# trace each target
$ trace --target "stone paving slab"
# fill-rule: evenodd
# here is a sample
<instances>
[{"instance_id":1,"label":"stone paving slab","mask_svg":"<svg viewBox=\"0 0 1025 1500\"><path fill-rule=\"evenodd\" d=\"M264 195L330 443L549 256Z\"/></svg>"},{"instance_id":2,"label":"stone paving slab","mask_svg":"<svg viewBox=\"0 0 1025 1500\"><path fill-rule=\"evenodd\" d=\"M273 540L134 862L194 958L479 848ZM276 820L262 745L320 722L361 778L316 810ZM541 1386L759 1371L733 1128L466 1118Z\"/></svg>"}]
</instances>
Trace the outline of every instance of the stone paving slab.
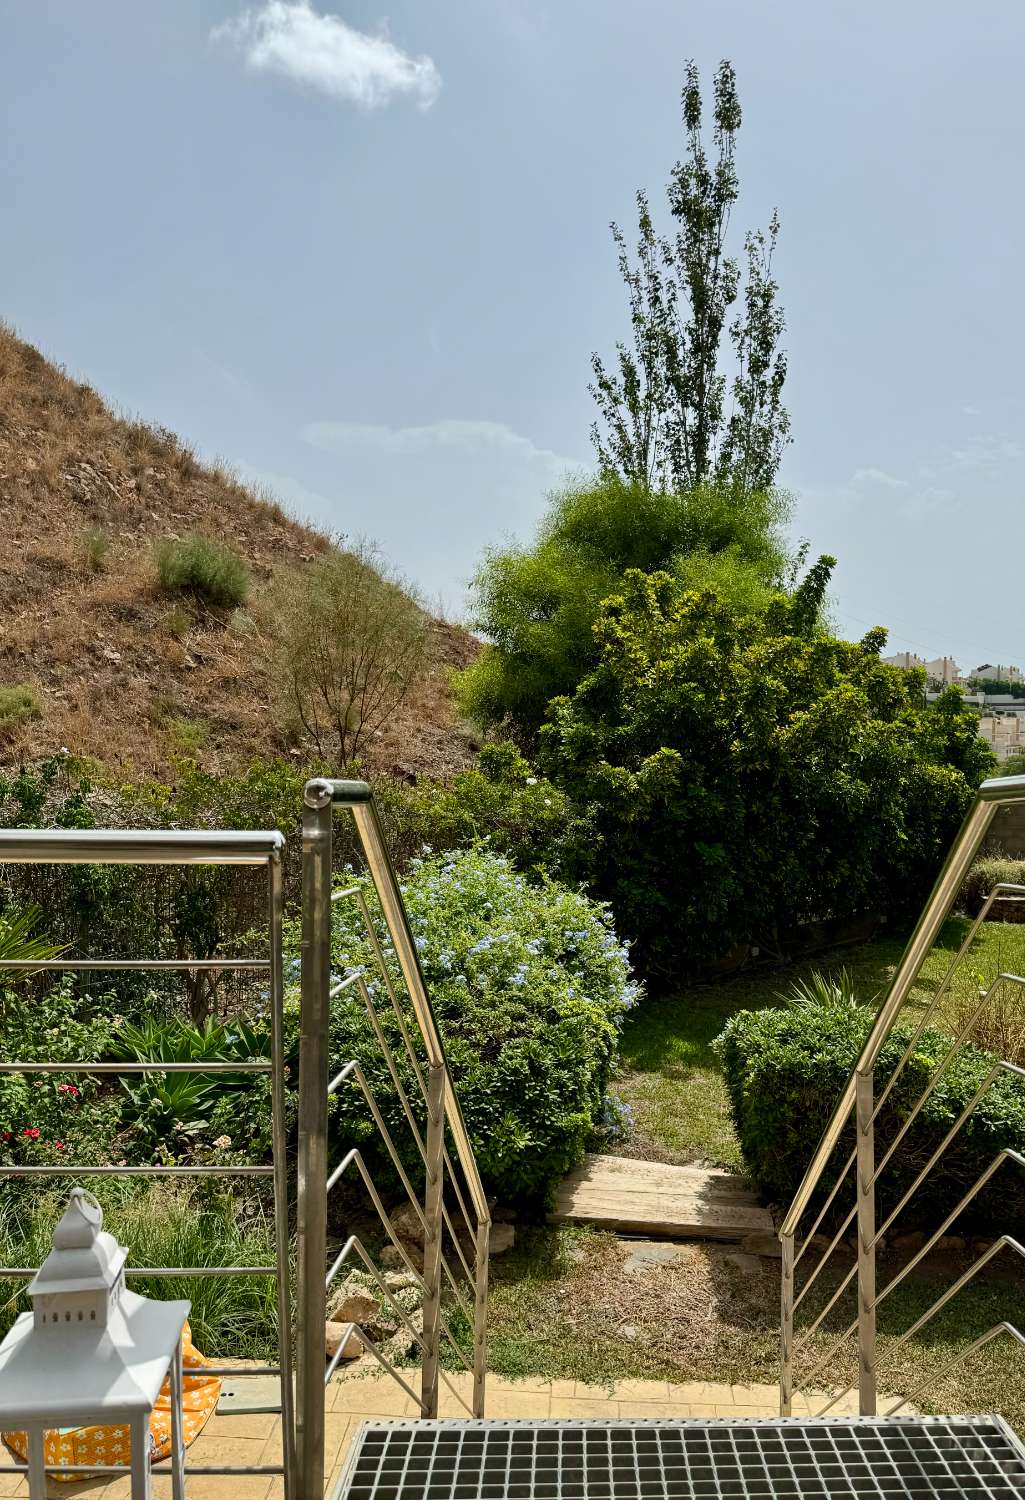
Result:
<instances>
[{"instance_id":1,"label":"stone paving slab","mask_svg":"<svg viewBox=\"0 0 1025 1500\"><path fill-rule=\"evenodd\" d=\"M497 1418L726 1418L741 1419L776 1416L778 1394L775 1385L625 1380L606 1387L570 1380L543 1381L535 1377L515 1381L489 1375L487 1386L487 1416ZM332 1382L327 1392L326 1431L327 1494L331 1494L356 1427L366 1418L415 1416L415 1405L386 1373L377 1372L362 1376L347 1374ZM280 1454L280 1420L274 1413L214 1416L188 1451L189 1464L276 1464ZM281 1479L267 1476L193 1476L187 1480L188 1500L282 1500ZM120 1479L48 1484L48 1494L55 1500L129 1500L129 1481ZM458 1397L469 1400L473 1381L466 1373L448 1375L455 1393L442 1386L441 1417L465 1417L469 1414ZM0 1475L0 1500L27 1500L27 1483L18 1475ZM154 1468L154 1500L170 1500L170 1483L164 1463ZM809 1415L829 1398L814 1393L794 1398L795 1415ZM856 1414L857 1396L848 1396L831 1410L833 1415ZM409 1382L414 1385L419 1373L412 1371Z\"/></svg>"}]
</instances>

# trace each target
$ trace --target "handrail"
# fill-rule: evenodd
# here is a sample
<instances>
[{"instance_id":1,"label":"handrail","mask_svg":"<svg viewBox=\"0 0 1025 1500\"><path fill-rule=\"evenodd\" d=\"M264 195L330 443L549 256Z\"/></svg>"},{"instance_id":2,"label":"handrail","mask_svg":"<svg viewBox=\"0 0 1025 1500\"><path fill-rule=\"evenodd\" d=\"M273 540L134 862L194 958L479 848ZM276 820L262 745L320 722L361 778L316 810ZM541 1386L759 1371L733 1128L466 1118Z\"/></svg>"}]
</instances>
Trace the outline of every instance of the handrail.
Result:
<instances>
[{"instance_id":1,"label":"handrail","mask_svg":"<svg viewBox=\"0 0 1025 1500\"><path fill-rule=\"evenodd\" d=\"M417 947L370 787L364 782L314 778L305 785L303 821L303 909L299 1127L297 1449L303 1500L318 1500L324 1489L325 1388L353 1335L429 1419L438 1416L439 1386L444 1383L473 1418L484 1415L485 1336L490 1210L421 967ZM391 1357L356 1324L344 1327L338 1353L327 1362L325 1344L326 1292L353 1255L359 1258L420 1353L420 1393L417 1397ZM422 1271L409 1256L362 1152L351 1148L331 1167L327 1133L327 1101L345 1085L358 1088L423 1235ZM416 1331L357 1235L351 1233L336 1256L327 1256L327 1197L347 1173L357 1172L390 1246L423 1298L423 1331ZM417 1160L423 1166L422 1193L413 1185L420 1172L408 1172L358 1059L329 1059L328 1040L332 1003L344 993L346 1005L361 1004L385 1066ZM332 912L351 901L382 984L379 1007L360 967L352 967L339 979L331 972ZM332 890L333 813L345 808L353 819L381 916L372 916L360 881ZM442 1286L473 1330L473 1361L467 1359L443 1312ZM473 1376L472 1403L465 1402L440 1363L441 1340ZM472 1249L468 1260L452 1219L459 1214ZM381 917L391 945L387 958L377 930ZM472 1289L472 1299L464 1297L461 1284Z\"/></svg>"},{"instance_id":2,"label":"handrail","mask_svg":"<svg viewBox=\"0 0 1025 1500\"><path fill-rule=\"evenodd\" d=\"M876 1401L875 1314L878 1306L911 1266L876 1294L876 1251L883 1237L998 1076L1005 1071L1021 1073L1013 1064L998 1060L944 1138L881 1226L876 1221L875 1186L922 1108L992 997L1005 985L1025 983L1019 975L1000 973L983 989L967 1023L962 1026L885 1153L877 1159L874 1142L875 1121L995 901L1025 893L1021 887L997 883L985 899L886 1084L875 1093L874 1067L999 809L1025 802L1025 776L990 779L981 785L943 865L852 1070L779 1229L782 1253L780 1405L785 1416L791 1409L794 1359L854 1278L858 1278L858 1316L816 1368L830 1363L856 1328L859 1341L859 1403L862 1414L874 1414ZM794 1312L833 1253L856 1214L858 1260L798 1343L794 1339ZM795 1298L795 1269L854 1164L856 1169L856 1202ZM856 1143L801 1247L796 1246L797 1229L853 1115ZM1007 1153L1000 1154L927 1244L931 1246L991 1176ZM936 1306L941 1306L963 1282L964 1278Z\"/></svg>"},{"instance_id":3,"label":"handrail","mask_svg":"<svg viewBox=\"0 0 1025 1500\"><path fill-rule=\"evenodd\" d=\"M286 842L280 831L128 829L10 829L0 831L0 863L112 864L265 864L268 860L281 858Z\"/></svg>"}]
</instances>

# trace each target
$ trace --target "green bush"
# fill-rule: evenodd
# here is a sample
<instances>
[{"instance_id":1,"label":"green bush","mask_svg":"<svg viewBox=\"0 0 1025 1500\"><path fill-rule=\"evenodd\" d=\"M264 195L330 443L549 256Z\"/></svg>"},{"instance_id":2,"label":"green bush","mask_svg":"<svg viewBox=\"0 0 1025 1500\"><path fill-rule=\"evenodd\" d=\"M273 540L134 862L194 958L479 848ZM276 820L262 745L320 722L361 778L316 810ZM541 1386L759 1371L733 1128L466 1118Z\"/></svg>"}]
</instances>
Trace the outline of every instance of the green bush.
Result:
<instances>
[{"instance_id":1,"label":"green bush","mask_svg":"<svg viewBox=\"0 0 1025 1500\"><path fill-rule=\"evenodd\" d=\"M986 898L999 882L1025 886L1025 860L991 856L977 859L970 869L963 882L957 899L958 906L970 915L976 916ZM1005 903L997 905L992 915L1001 920L1014 920L1013 914Z\"/></svg>"},{"instance_id":2,"label":"green bush","mask_svg":"<svg viewBox=\"0 0 1025 1500\"><path fill-rule=\"evenodd\" d=\"M218 542L199 536L191 536L183 540L165 539L157 547L157 568L161 588L166 592L189 594L208 605L233 608L242 604L248 595L250 576L245 562L234 550Z\"/></svg>"},{"instance_id":3,"label":"green bush","mask_svg":"<svg viewBox=\"0 0 1025 1500\"><path fill-rule=\"evenodd\" d=\"M97 1077L75 1072L42 1074L0 1073L0 1165L57 1163L63 1159L107 1161L120 1127L120 1101ZM0 1056L9 1061L79 1062L101 1060L110 1044L113 996L76 996L71 977L41 994L35 983L0 993Z\"/></svg>"},{"instance_id":4,"label":"green bush","mask_svg":"<svg viewBox=\"0 0 1025 1500\"><path fill-rule=\"evenodd\" d=\"M879 659L886 632L873 631L857 644L830 638L818 623L833 560L821 558L792 596L779 595L762 615L742 615L712 592L691 593L666 574L628 573L622 595L609 601L596 628L600 663L570 698L554 699L540 737L539 764L579 810L563 867L612 904L620 930L636 941L646 966L674 975L720 959L738 944L752 944L779 953L806 926L880 912L899 917L918 909L991 757L958 691L952 690L927 710L921 703L921 677L887 666Z\"/></svg>"},{"instance_id":5,"label":"green bush","mask_svg":"<svg viewBox=\"0 0 1025 1500\"><path fill-rule=\"evenodd\" d=\"M377 790L393 855L403 864L425 844L437 849L452 849L486 841L491 850L508 856L519 871L557 873L561 843L571 815L567 797L544 778L533 773L531 765L510 741L483 746L475 764L447 781L421 782L414 787L385 782Z\"/></svg>"},{"instance_id":6,"label":"green bush","mask_svg":"<svg viewBox=\"0 0 1025 1500\"><path fill-rule=\"evenodd\" d=\"M786 576L789 561L782 534L790 509L782 493L750 492L740 498L733 489L707 484L683 493L662 492L609 475L556 492L532 547L490 551L476 576L474 621L489 643L457 683L462 706L470 717L489 726L509 719L524 736L531 737L543 721L547 704L556 695L570 693L597 662L599 653L594 628L604 601L619 592L629 569L670 571L689 587L715 586L741 610L765 608L774 586Z\"/></svg>"},{"instance_id":7,"label":"green bush","mask_svg":"<svg viewBox=\"0 0 1025 1500\"><path fill-rule=\"evenodd\" d=\"M547 879L536 885L515 874L506 858L476 849L415 861L404 883L405 900L465 1119L486 1187L505 1203L542 1203L555 1181L580 1160L588 1140L602 1123L623 1011L638 998L627 958L603 907ZM330 1069L337 1071L351 1058L358 1057L408 1168L423 1172L396 1093L359 995L348 989L333 1002ZM355 903L341 900L334 905L333 951L336 974L360 967L382 1012L382 1026L399 1061L400 1076L411 1099L420 1100ZM352 1145L376 1152L376 1132L361 1091L353 1084L334 1095L331 1122L335 1157Z\"/></svg>"},{"instance_id":8,"label":"green bush","mask_svg":"<svg viewBox=\"0 0 1025 1500\"><path fill-rule=\"evenodd\" d=\"M732 1114L746 1166L762 1197L783 1208L792 1201L838 1098L855 1065L872 1022L873 1012L866 1007L823 1006L740 1012L730 1020L715 1045L721 1060ZM989 1089L899 1218L900 1227L936 1228L1005 1146L1025 1153L1025 1083L1003 1074ZM877 1212L880 1222L896 1204L977 1091L995 1061L992 1055L967 1044L943 1077L876 1184ZM876 1123L876 1157L880 1158L951 1045L948 1035L929 1029L924 1031ZM1020 1235L1025 1229L1025 1203L1011 1163L1002 1169L964 1214L966 1226ZM883 1047L875 1071L877 1094L884 1086L914 1033L911 1026L897 1026ZM816 1203L820 1205L854 1146L853 1126L849 1124L819 1187ZM853 1201L853 1175L837 1199L844 1214Z\"/></svg>"},{"instance_id":9,"label":"green bush","mask_svg":"<svg viewBox=\"0 0 1025 1500\"><path fill-rule=\"evenodd\" d=\"M13 737L22 726L31 721L41 717L42 711L38 696L34 689L25 684L7 687L0 687L0 741Z\"/></svg>"}]
</instances>

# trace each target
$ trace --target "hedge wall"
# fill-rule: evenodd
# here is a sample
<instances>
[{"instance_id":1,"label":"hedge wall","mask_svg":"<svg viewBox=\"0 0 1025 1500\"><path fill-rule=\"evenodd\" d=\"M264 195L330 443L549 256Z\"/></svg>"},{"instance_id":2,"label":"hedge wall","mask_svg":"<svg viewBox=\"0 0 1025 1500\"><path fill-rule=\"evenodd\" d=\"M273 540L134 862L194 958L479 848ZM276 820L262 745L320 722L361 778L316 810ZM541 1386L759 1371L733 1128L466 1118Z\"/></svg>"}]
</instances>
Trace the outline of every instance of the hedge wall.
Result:
<instances>
[{"instance_id":1,"label":"hedge wall","mask_svg":"<svg viewBox=\"0 0 1025 1500\"><path fill-rule=\"evenodd\" d=\"M762 1197L782 1207L791 1202L839 1095L856 1062L874 1015L864 1007L742 1011L732 1018L715 1044L722 1062L732 1115L748 1170ZM1011 1147L1025 1154L1025 1083L1009 1074L996 1079L924 1182L899 1220L900 1228L935 1228L1003 1148ZM893 1208L974 1094L996 1059L967 1044L943 1077L877 1184L877 1211L880 1221ZM876 1123L877 1155L882 1154L950 1046L950 1038L939 1031L925 1030ZM969 1207L961 1227L1021 1234L1025 1231L1025 1204L1020 1169L1008 1162ZM911 1027L896 1027L882 1050L876 1069L877 1091L888 1080L912 1035ZM853 1125L848 1125L822 1182L819 1205L854 1145ZM839 1195L845 1214L854 1199L845 1188Z\"/></svg>"}]
</instances>

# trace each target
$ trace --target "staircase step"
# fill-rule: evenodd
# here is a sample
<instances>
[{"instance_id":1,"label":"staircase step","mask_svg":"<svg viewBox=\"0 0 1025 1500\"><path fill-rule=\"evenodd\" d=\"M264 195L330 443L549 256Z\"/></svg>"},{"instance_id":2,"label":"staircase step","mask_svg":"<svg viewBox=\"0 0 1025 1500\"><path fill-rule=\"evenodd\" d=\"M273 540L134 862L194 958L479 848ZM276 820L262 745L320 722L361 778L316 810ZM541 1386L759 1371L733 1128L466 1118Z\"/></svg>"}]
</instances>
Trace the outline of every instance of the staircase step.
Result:
<instances>
[{"instance_id":1,"label":"staircase step","mask_svg":"<svg viewBox=\"0 0 1025 1500\"><path fill-rule=\"evenodd\" d=\"M558 1190L552 1222L587 1222L604 1229L671 1239L690 1239L744 1242L756 1236L759 1244L771 1244L775 1235L770 1213L760 1205L744 1179L723 1171L650 1162L594 1153L564 1179Z\"/></svg>"}]
</instances>

